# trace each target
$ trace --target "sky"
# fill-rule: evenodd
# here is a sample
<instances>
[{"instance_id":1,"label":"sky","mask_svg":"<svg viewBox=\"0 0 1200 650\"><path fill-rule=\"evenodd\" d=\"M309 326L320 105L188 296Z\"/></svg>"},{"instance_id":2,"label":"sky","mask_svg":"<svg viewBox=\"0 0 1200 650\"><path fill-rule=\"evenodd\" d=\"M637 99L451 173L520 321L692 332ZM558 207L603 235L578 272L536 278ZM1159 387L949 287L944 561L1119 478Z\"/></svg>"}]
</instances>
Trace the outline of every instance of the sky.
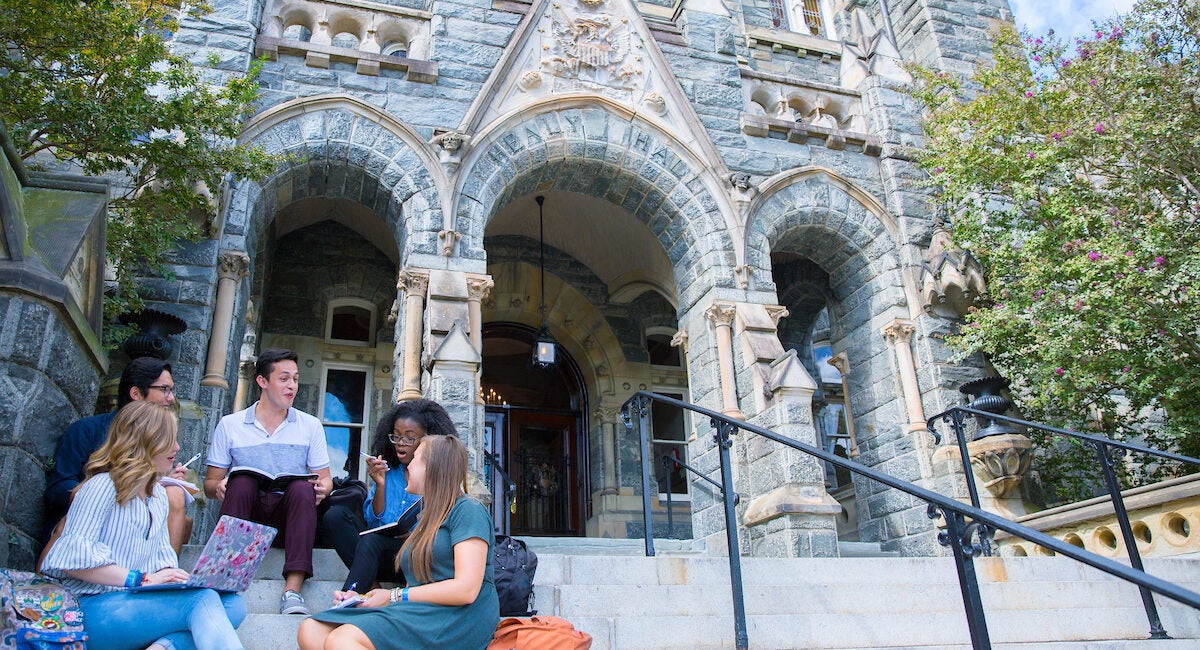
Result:
<instances>
[{"instance_id":1,"label":"sky","mask_svg":"<svg viewBox=\"0 0 1200 650\"><path fill-rule=\"evenodd\" d=\"M1093 20L1102 20L1115 14L1127 12L1134 4L1134 0L1009 0L1013 11L1018 28L1027 31L1034 36L1040 36L1053 29L1058 36L1068 42L1090 31Z\"/></svg>"}]
</instances>

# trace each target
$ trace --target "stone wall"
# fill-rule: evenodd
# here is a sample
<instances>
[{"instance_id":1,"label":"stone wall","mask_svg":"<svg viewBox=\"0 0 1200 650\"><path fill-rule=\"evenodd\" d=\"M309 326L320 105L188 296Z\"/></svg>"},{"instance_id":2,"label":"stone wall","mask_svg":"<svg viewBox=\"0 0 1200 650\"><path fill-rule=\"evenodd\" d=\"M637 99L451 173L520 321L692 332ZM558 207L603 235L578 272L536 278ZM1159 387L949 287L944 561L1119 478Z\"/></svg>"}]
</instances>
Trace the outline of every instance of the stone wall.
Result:
<instances>
[{"instance_id":1,"label":"stone wall","mask_svg":"<svg viewBox=\"0 0 1200 650\"><path fill-rule=\"evenodd\" d=\"M29 174L13 153L6 132L0 127L0 230L5 233L0 239L0 541L0 566L32 569L43 533L43 498L46 476L59 439L71 421L93 413L107 358L100 344L99 318L104 222L108 198L108 184L77 176Z\"/></svg>"},{"instance_id":2,"label":"stone wall","mask_svg":"<svg viewBox=\"0 0 1200 650\"><path fill-rule=\"evenodd\" d=\"M267 181L234 183L211 242L194 248L198 262L178 296L162 289L156 299L184 306L193 341L180 354L185 386L194 379L213 314L193 297L211 296L217 250L246 251L253 272L238 289L238 315L250 303L272 306L265 325L235 320L226 375L233 384L241 334L265 330L312 337L320 320L320 295L336 282L324 277L316 285L285 274L299 265L285 245L290 210L309 201L348 201L379 221L378 249L398 252L387 266L477 274L529 261L530 240L506 235L483 240L489 220L513 201L537 192L576 193L607 201L640 221L670 259L672 277L657 279L676 299L610 304L603 281L566 251L549 250L555 300L586 301L603 316L603 333L619 343L601 354L586 346L595 340L565 307L550 307L580 362L594 403L618 404L643 382L644 326L676 326L690 337L686 360L691 401L718 410L724 407L713 325L703 314L717 299L770 306L795 297L794 274L772 275L774 259L803 259L822 270L834 352L850 353L848 404L857 423L862 462L955 495L962 483L931 466L928 434L912 430L898 377L897 357L880 330L898 318L911 319L921 407L933 413L958 399L954 389L978 364L956 365L939 339L952 322L923 313L913 286L934 222L910 150L920 145L919 109L903 92L902 73L843 83L846 66L877 54L851 51L846 15L825 25L829 39L770 28L767 2L742 2L728 14L715 5L663 18L660 2L641 6L609 0L606 11L632 19L641 73L654 80L662 112L623 99L626 89L564 84L561 96L525 81L553 76L550 68L522 68L523 29L543 29L547 19L525 13L541 6L474 0L363 6L346 2L325 3L347 16L375 12L376 25L397 24L409 29L407 56L387 58L380 49L391 36L367 30L335 46L314 10L284 17L280 3L225 0L208 19L184 21L176 39L179 50L199 61L211 50L219 54L214 77L246 67L250 54L264 55L262 112L246 127L245 140L287 157ZM993 20L1010 17L1004 0L902 0L888 5L904 59L960 70L987 53L986 31ZM860 483L858 511L862 538L912 552L930 552L933 528L921 506L899 493ZM735 406L752 418L763 411L760 359L747 358L735 345ZM615 447L618 487L640 492L637 448L619 428ZM717 501L702 487L693 493L694 530L703 538L722 529ZM400 301L395 341L402 341L407 305L373 268L372 302ZM224 390L195 390L208 430L231 400ZM425 348L421 387L447 396L465 394L462 381L435 377ZM709 430L699 423L689 452L702 469L717 468ZM805 346L812 315L795 306L795 322L779 326L790 345ZM315 229L306 249L328 244L329 256L349 256L337 232ZM464 422L478 422L472 398L450 405ZM787 420L799 437L812 433L810 414ZM777 466L782 460L743 453L743 473L756 463ZM445 148L442 138L451 129L463 129L460 148ZM285 35L287 28L303 23L312 35L307 41ZM419 337L431 349L445 335ZM379 255L363 264L385 266Z\"/></svg>"}]
</instances>

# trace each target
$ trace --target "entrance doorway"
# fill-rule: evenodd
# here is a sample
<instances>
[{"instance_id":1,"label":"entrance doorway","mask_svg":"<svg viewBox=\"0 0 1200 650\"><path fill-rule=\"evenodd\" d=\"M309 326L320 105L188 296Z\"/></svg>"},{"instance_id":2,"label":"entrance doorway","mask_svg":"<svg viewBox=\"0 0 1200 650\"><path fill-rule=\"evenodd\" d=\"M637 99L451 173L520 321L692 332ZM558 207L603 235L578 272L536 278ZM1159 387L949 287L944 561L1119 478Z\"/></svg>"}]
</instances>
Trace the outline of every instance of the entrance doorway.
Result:
<instances>
[{"instance_id":1,"label":"entrance doorway","mask_svg":"<svg viewBox=\"0 0 1200 650\"><path fill-rule=\"evenodd\" d=\"M482 395L487 403L485 415L485 446L492 457L486 474L493 493L493 514L498 532L517 535L542 536L581 536L587 516L588 470L584 397L577 365L560 349L557 366L547 369L533 368L530 361L536 330L520 324L502 323L485 325L483 336L483 360ZM511 480L512 492L506 488Z\"/></svg>"}]
</instances>

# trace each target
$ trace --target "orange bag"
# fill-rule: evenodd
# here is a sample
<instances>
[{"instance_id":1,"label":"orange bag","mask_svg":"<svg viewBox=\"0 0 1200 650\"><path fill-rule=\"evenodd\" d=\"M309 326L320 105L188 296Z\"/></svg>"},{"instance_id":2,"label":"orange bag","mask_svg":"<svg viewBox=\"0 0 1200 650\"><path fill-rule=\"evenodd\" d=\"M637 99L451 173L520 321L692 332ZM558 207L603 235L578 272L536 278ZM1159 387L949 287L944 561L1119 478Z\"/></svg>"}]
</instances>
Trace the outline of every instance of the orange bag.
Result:
<instances>
[{"instance_id":1,"label":"orange bag","mask_svg":"<svg viewBox=\"0 0 1200 650\"><path fill-rule=\"evenodd\" d=\"M530 618L506 618L501 620L486 650L590 650L592 638L589 634L574 629L571 623L561 618L535 616Z\"/></svg>"}]
</instances>

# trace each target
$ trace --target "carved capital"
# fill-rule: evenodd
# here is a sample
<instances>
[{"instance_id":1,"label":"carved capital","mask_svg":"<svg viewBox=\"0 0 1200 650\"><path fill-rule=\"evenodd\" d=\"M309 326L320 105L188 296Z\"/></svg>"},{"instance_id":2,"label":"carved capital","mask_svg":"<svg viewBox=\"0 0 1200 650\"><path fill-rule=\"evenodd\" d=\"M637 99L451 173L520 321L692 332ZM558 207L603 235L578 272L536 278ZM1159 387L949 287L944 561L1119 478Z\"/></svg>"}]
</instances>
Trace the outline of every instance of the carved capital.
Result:
<instances>
[{"instance_id":1,"label":"carved capital","mask_svg":"<svg viewBox=\"0 0 1200 650\"><path fill-rule=\"evenodd\" d=\"M882 328L882 332L891 344L902 343L907 344L910 340L915 328L911 321L901 319L897 319Z\"/></svg>"},{"instance_id":2,"label":"carved capital","mask_svg":"<svg viewBox=\"0 0 1200 650\"><path fill-rule=\"evenodd\" d=\"M717 326L731 326L736 313L736 308L734 304L714 302L705 312L706 317Z\"/></svg>"},{"instance_id":3,"label":"carved capital","mask_svg":"<svg viewBox=\"0 0 1200 650\"><path fill-rule=\"evenodd\" d=\"M850 364L847 353L841 352L827 360L826 363L836 368L843 377L847 376L851 372Z\"/></svg>"},{"instance_id":4,"label":"carved capital","mask_svg":"<svg viewBox=\"0 0 1200 650\"><path fill-rule=\"evenodd\" d=\"M600 405L594 409L592 417L597 421L606 424L618 422L620 417L620 409L616 407Z\"/></svg>"},{"instance_id":5,"label":"carved capital","mask_svg":"<svg viewBox=\"0 0 1200 650\"><path fill-rule=\"evenodd\" d=\"M764 305L764 309L775 325L777 327L782 319L790 315L789 311L786 307L779 305Z\"/></svg>"},{"instance_id":6,"label":"carved capital","mask_svg":"<svg viewBox=\"0 0 1200 650\"><path fill-rule=\"evenodd\" d=\"M398 278L397 289L403 291L410 296L419 296L423 299L428 289L429 277L426 272L407 268L401 270Z\"/></svg>"},{"instance_id":7,"label":"carved capital","mask_svg":"<svg viewBox=\"0 0 1200 650\"><path fill-rule=\"evenodd\" d=\"M670 342L673 347L680 347L686 355L688 351L688 333L686 329L681 329L675 333Z\"/></svg>"},{"instance_id":8,"label":"carved capital","mask_svg":"<svg viewBox=\"0 0 1200 650\"><path fill-rule=\"evenodd\" d=\"M469 277L467 280L468 300L481 302L487 298L495 283L491 277Z\"/></svg>"},{"instance_id":9,"label":"carved capital","mask_svg":"<svg viewBox=\"0 0 1200 650\"><path fill-rule=\"evenodd\" d=\"M218 278L225 279L239 280L247 275L249 270L249 257L245 252L232 250L226 250L219 255L218 262Z\"/></svg>"}]
</instances>

